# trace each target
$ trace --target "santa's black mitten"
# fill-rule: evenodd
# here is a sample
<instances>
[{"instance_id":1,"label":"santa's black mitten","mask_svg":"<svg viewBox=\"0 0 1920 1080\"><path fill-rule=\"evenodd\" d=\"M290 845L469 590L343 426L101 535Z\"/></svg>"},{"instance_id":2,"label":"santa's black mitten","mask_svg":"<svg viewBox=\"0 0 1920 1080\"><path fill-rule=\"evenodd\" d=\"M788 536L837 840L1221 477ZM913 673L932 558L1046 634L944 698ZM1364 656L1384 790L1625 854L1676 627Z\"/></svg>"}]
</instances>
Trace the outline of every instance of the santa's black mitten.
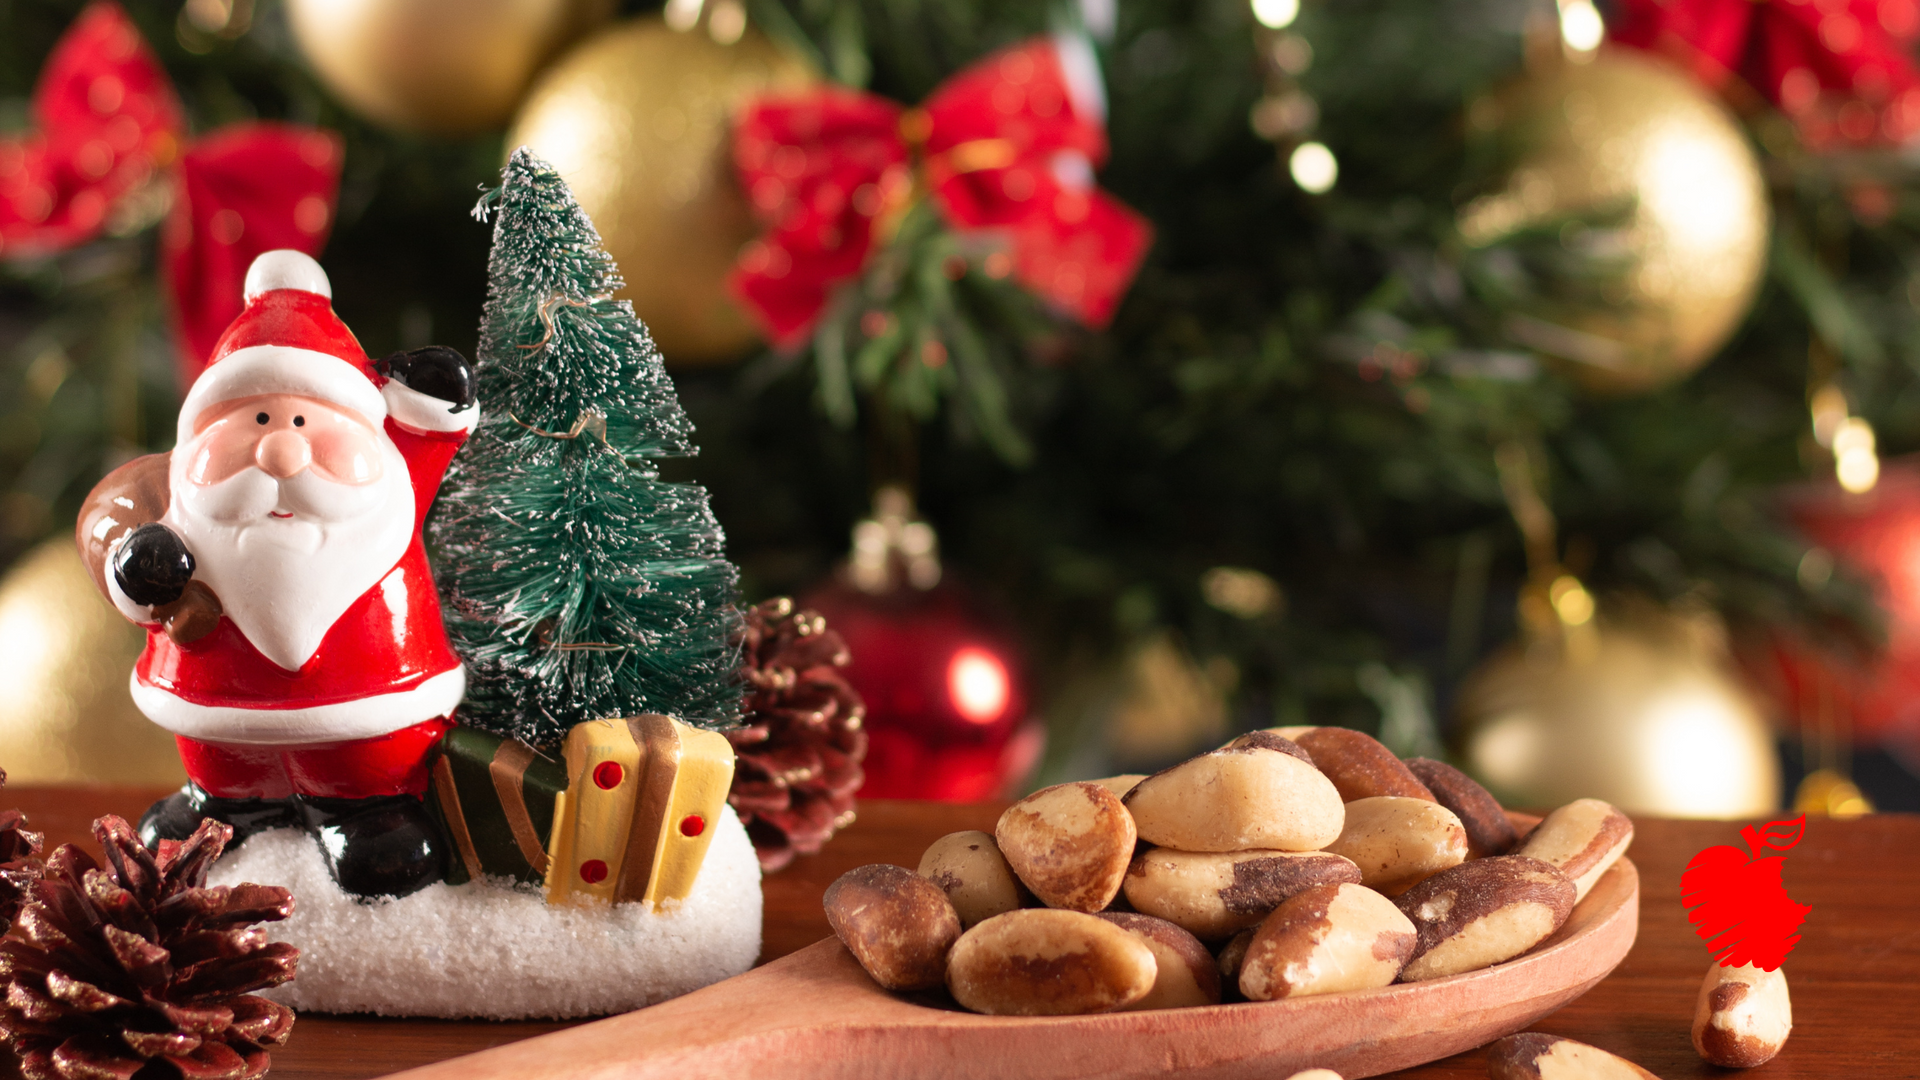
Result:
<instances>
[{"instance_id":1,"label":"santa's black mitten","mask_svg":"<svg viewBox=\"0 0 1920 1080\"><path fill-rule=\"evenodd\" d=\"M179 599L192 578L196 564L181 538L170 529L160 523L150 523L137 528L117 550L112 559L112 570L122 592L137 604L152 606L169 604Z\"/></svg>"},{"instance_id":2,"label":"santa's black mitten","mask_svg":"<svg viewBox=\"0 0 1920 1080\"><path fill-rule=\"evenodd\" d=\"M448 347L435 345L392 354L376 362L376 369L382 376L399 382L411 390L450 403L450 412L460 412L472 406L476 399L474 372L470 363L456 351Z\"/></svg>"}]
</instances>

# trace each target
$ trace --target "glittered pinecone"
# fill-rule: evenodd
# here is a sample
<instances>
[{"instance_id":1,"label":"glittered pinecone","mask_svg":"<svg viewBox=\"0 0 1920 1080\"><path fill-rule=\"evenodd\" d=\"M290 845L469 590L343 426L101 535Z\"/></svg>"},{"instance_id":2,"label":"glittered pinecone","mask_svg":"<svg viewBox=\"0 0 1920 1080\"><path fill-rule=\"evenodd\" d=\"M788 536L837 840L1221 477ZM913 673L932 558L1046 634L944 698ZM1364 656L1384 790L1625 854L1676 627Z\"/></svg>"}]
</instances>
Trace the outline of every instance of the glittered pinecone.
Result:
<instances>
[{"instance_id":1,"label":"glittered pinecone","mask_svg":"<svg viewBox=\"0 0 1920 1080\"><path fill-rule=\"evenodd\" d=\"M25 902L32 886L42 875L44 864L38 857L43 845L43 834L23 828L27 821L19 810L0 811L0 924L10 925ZM0 785L4 785L6 777L4 770L0 770Z\"/></svg>"},{"instance_id":2,"label":"glittered pinecone","mask_svg":"<svg viewBox=\"0 0 1920 1080\"><path fill-rule=\"evenodd\" d=\"M287 943L270 943L255 923L284 920L294 907L284 888L249 884L207 887L206 875L231 836L231 827L208 819L185 842L163 842L158 857L148 852L124 819L109 815L94 822L94 833L108 855L106 870L73 844L55 851L14 925L0 942L0 976L7 983L0 1009L0 1033L20 1057L22 1075L30 1080L157 1076L236 1079L260 1077L269 1068L268 1047L283 1044L295 1019L291 1009L248 993L292 980L298 949Z\"/></svg>"},{"instance_id":3,"label":"glittered pinecone","mask_svg":"<svg viewBox=\"0 0 1920 1080\"><path fill-rule=\"evenodd\" d=\"M796 854L817 852L824 842L854 819L854 793L864 780L860 764L867 752L863 701L841 673L851 658L839 634L826 628L824 618L811 611L795 611L793 601L783 597L760 603L747 612L743 640L743 680L748 688L743 726L726 733L738 754L730 801L746 825L764 871L771 872L787 865Z\"/></svg>"}]
</instances>

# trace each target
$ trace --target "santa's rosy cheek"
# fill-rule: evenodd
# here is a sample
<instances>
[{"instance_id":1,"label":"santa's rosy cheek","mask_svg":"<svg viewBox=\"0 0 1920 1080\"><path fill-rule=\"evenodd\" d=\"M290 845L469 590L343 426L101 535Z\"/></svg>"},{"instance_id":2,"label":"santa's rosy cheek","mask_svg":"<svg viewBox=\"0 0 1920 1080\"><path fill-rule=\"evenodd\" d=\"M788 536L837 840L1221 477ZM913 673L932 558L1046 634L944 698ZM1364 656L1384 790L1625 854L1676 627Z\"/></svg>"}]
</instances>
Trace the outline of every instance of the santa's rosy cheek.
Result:
<instances>
[{"instance_id":1,"label":"santa's rosy cheek","mask_svg":"<svg viewBox=\"0 0 1920 1080\"><path fill-rule=\"evenodd\" d=\"M335 482L362 485L376 482L382 475L381 461L370 435L355 426L344 424L322 426L310 436L314 467Z\"/></svg>"},{"instance_id":2,"label":"santa's rosy cheek","mask_svg":"<svg viewBox=\"0 0 1920 1080\"><path fill-rule=\"evenodd\" d=\"M204 486L217 484L253 465L253 450L257 439L245 429L236 430L222 425L209 430L201 436L198 447L191 450L192 455L187 471L187 477L190 482Z\"/></svg>"}]
</instances>

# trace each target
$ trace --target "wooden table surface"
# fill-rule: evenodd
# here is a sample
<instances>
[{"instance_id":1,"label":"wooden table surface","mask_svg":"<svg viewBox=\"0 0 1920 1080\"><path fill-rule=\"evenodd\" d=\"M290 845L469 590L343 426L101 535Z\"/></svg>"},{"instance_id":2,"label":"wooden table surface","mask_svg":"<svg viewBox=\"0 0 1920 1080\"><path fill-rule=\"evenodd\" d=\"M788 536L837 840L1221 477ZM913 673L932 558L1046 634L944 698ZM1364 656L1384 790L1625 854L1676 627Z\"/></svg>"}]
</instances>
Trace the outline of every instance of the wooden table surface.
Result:
<instances>
[{"instance_id":1,"label":"wooden table surface","mask_svg":"<svg viewBox=\"0 0 1920 1080\"><path fill-rule=\"evenodd\" d=\"M1853 821L1814 820L1786 862L1785 885L1792 898L1813 908L1787 966L1795 1012L1794 1035L1779 1057L1752 1075L1758 1080L1920 1078L1920 815L1880 815ZM1624 963L1594 990L1537 1025L1536 1029L1582 1040L1630 1058L1666 1080L1731 1076L1700 1061L1687 1036L1694 1000L1710 959L1678 903L1680 871L1695 852L1714 844L1740 844L1736 824L1641 819L1630 854L1642 875L1640 938ZM861 804L859 821L815 855L766 880L763 962L797 950L829 934L819 902L823 890L840 872L869 862L915 865L926 844L950 830L992 827L998 807L874 801ZM274 1052L272 1076L280 1080L350 1080L378 1076L572 1026L564 1023L477 1023L301 1015L288 1046ZM0 807L18 806L53 844L78 841L97 852L87 828L93 816L115 812L132 819L163 792L143 789L61 789L17 787L0 792ZM1393 1075L1411 1080L1485 1078L1484 1054L1474 1051Z\"/></svg>"}]
</instances>

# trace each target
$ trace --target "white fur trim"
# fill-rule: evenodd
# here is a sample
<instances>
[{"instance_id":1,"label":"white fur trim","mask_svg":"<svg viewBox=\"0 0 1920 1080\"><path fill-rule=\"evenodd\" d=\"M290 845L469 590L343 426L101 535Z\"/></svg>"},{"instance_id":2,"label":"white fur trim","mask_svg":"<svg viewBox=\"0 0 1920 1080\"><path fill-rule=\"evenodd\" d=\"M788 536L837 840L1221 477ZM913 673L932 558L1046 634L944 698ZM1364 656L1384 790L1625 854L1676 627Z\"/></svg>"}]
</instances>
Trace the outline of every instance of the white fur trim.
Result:
<instances>
[{"instance_id":1,"label":"white fur trim","mask_svg":"<svg viewBox=\"0 0 1920 1080\"><path fill-rule=\"evenodd\" d=\"M136 672L130 683L135 705L150 721L173 733L201 740L261 745L303 744L373 738L452 713L464 697L466 681L464 667L457 667L430 678L410 690L337 703L289 709L258 709L196 705L165 689L143 683Z\"/></svg>"},{"instance_id":2,"label":"white fur trim","mask_svg":"<svg viewBox=\"0 0 1920 1080\"><path fill-rule=\"evenodd\" d=\"M377 428L387 415L386 400L367 375L353 363L323 352L284 345L257 345L237 350L207 367L192 386L180 410L176 443L183 444L195 435L195 420L208 408L219 403L260 394L287 393L310 396L357 411Z\"/></svg>"},{"instance_id":3,"label":"white fur trim","mask_svg":"<svg viewBox=\"0 0 1920 1080\"><path fill-rule=\"evenodd\" d=\"M244 298L249 301L266 292L282 289L294 289L331 298L330 282L324 271L312 257L294 249L277 249L262 253L250 265L244 281Z\"/></svg>"},{"instance_id":4,"label":"white fur trim","mask_svg":"<svg viewBox=\"0 0 1920 1080\"><path fill-rule=\"evenodd\" d=\"M1101 68L1091 43L1083 33L1061 32L1053 36L1054 47L1075 112L1082 120L1102 124L1106 121L1107 105Z\"/></svg>"},{"instance_id":5,"label":"white fur trim","mask_svg":"<svg viewBox=\"0 0 1920 1080\"><path fill-rule=\"evenodd\" d=\"M387 404L389 417L405 428L417 432L471 432L479 421L480 409L477 403L457 412L452 411L451 403L413 390L396 379L390 379L381 390Z\"/></svg>"}]
</instances>

